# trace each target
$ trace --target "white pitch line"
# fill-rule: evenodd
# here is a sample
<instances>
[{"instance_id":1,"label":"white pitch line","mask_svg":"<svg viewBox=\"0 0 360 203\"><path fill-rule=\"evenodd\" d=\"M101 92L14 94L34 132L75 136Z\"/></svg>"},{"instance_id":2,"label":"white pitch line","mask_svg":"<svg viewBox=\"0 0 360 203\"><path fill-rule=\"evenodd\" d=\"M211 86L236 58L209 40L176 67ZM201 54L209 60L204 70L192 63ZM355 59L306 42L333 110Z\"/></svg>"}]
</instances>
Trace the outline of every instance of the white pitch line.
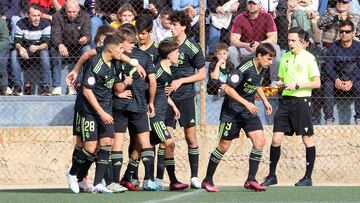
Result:
<instances>
[{"instance_id":1,"label":"white pitch line","mask_svg":"<svg viewBox=\"0 0 360 203\"><path fill-rule=\"evenodd\" d=\"M200 192L204 192L206 190L198 189L200 190L196 190L192 192L188 192L177 195L176 195L162 199L147 201L144 203L156 203L161 202L172 201L180 199L185 197L194 195L195 194Z\"/></svg>"}]
</instances>

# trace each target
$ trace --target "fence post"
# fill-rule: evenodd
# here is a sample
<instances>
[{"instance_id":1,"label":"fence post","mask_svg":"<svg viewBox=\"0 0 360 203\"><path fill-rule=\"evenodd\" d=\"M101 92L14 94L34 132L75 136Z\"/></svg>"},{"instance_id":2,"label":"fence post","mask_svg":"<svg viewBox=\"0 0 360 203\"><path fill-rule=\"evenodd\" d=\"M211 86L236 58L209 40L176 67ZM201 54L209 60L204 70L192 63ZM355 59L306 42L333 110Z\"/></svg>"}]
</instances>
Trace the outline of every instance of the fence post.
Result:
<instances>
[{"instance_id":1,"label":"fence post","mask_svg":"<svg viewBox=\"0 0 360 203\"><path fill-rule=\"evenodd\" d=\"M205 56L206 49L205 40L205 5L204 0L200 0L200 9L199 24L199 28L200 32L199 33L200 45L204 55ZM206 122L205 102L205 81L201 81L200 84L200 124L201 130L205 130Z\"/></svg>"}]
</instances>

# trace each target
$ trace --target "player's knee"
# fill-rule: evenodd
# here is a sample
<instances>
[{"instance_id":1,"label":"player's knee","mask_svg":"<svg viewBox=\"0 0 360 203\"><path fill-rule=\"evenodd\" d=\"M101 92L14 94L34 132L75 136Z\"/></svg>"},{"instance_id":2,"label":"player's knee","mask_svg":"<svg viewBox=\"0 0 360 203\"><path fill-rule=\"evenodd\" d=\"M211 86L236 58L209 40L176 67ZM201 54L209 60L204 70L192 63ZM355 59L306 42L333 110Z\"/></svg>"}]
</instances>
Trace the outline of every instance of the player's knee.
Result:
<instances>
[{"instance_id":1,"label":"player's knee","mask_svg":"<svg viewBox=\"0 0 360 203\"><path fill-rule=\"evenodd\" d=\"M264 145L265 147L266 141L265 139L259 139L255 141L254 144L254 148L259 149L263 149Z\"/></svg>"},{"instance_id":2,"label":"player's knee","mask_svg":"<svg viewBox=\"0 0 360 203\"><path fill-rule=\"evenodd\" d=\"M175 143L173 139L169 139L165 141L165 147L171 151L174 151L175 147Z\"/></svg>"},{"instance_id":3,"label":"player's knee","mask_svg":"<svg viewBox=\"0 0 360 203\"><path fill-rule=\"evenodd\" d=\"M92 154L96 154L97 150L97 144L85 144L84 147L86 151Z\"/></svg>"},{"instance_id":4,"label":"player's knee","mask_svg":"<svg viewBox=\"0 0 360 203\"><path fill-rule=\"evenodd\" d=\"M227 152L231 145L231 141L229 141L221 140L218 146L218 150L222 152L223 153Z\"/></svg>"}]
</instances>

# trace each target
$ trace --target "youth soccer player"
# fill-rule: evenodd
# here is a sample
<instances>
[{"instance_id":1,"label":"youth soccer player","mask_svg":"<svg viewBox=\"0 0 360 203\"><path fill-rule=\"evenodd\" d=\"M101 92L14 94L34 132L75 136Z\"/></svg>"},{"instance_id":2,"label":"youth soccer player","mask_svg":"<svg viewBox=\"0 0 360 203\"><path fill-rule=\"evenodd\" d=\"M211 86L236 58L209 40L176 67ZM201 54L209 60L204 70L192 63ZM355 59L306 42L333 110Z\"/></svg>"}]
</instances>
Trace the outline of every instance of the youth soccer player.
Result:
<instances>
[{"instance_id":1,"label":"youth soccer player","mask_svg":"<svg viewBox=\"0 0 360 203\"><path fill-rule=\"evenodd\" d=\"M111 193L113 192L101 184L101 181L104 177L104 175L110 161L110 156L112 141L114 134L114 129L112 113L112 105L111 105L113 86L115 79L116 60L119 60L123 50L122 44L124 40L121 36L115 35L107 37L104 41L104 47L103 51L92 58L87 62L82 83L82 89L78 109L81 116L82 139L84 143L84 147L75 156L76 161L73 165L68 174L69 186L73 192L78 193L79 189L76 174L79 168L84 164L86 160L94 160L96 155L96 165L93 192L104 193ZM98 142L100 146L98 152L96 152Z\"/></svg>"},{"instance_id":2,"label":"youth soccer player","mask_svg":"<svg viewBox=\"0 0 360 203\"><path fill-rule=\"evenodd\" d=\"M282 97L279 101L279 105L275 115L272 141L270 151L270 169L269 174L261 184L267 186L277 184L276 169L277 164L280 158L281 149L281 145L284 135L292 136L294 134L301 136L306 149L306 171L304 177L297 182L294 186L312 186L312 181L311 177L316 155L316 152L313 135L314 133L312 121L312 109L311 99L312 89L317 89L321 86L319 69L315 58L312 54L305 50L304 42L306 33L303 29L295 27L288 30L288 42L290 51L286 52L281 58L278 75L282 83L287 87L282 93Z\"/></svg>"},{"instance_id":3,"label":"youth soccer player","mask_svg":"<svg viewBox=\"0 0 360 203\"><path fill-rule=\"evenodd\" d=\"M259 185L255 178L262 155L262 151L265 141L263 127L258 116L259 109L254 105L254 95L258 93L266 109L268 116L272 111L272 106L267 100L261 87L262 82L266 74L268 66L271 65L276 53L276 51L270 43L263 43L258 46L255 52L256 54L255 58L246 61L242 63L230 73L226 83L223 87L225 93L226 93L221 110L219 132L220 140L216 149L211 153L207 170L206 176L202 183L202 188L210 192L218 192L219 190L213 183L213 176L218 165L226 151L230 148L232 140L238 138L242 128L245 132L247 137L251 139L253 146L249 158L249 168L248 177L244 185L245 189L251 189L261 191L266 190L266 187Z\"/></svg>"},{"instance_id":4,"label":"youth soccer player","mask_svg":"<svg viewBox=\"0 0 360 203\"><path fill-rule=\"evenodd\" d=\"M172 99L179 110L181 115L180 119L175 119L174 112L169 110L166 119L166 124L169 128L169 131L172 132L176 125L176 121L179 120L180 126L184 128L185 139L188 146L188 154L191 172L191 188L201 189L201 184L198 177L199 150L196 138L196 111L195 109L196 103L195 82L204 80L206 76L205 61L201 48L193 39L188 37L187 34L191 29L191 24L192 20L188 14L184 11L176 11L169 16L169 20L171 21L171 30L173 35L173 39L179 44L179 51L180 53L178 63L171 66L172 76L173 74L173 80L170 86L166 88L166 92L171 95Z\"/></svg>"}]
</instances>

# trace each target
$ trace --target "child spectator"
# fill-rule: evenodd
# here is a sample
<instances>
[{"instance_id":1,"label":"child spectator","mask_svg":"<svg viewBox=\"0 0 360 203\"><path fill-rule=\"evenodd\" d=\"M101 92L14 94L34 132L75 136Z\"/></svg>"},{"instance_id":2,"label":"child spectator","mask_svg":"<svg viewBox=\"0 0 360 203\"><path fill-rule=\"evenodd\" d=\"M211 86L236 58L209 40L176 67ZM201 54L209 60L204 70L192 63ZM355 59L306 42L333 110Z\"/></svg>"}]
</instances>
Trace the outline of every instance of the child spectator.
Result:
<instances>
[{"instance_id":1,"label":"child spectator","mask_svg":"<svg viewBox=\"0 0 360 203\"><path fill-rule=\"evenodd\" d=\"M135 20L134 20L137 15L137 14L133 6L130 6L132 5L128 3L124 3L119 9L117 13L117 21L113 21L110 25L114 27L114 28L118 28L123 24L127 23L131 23L131 24L135 25Z\"/></svg>"}]
</instances>

